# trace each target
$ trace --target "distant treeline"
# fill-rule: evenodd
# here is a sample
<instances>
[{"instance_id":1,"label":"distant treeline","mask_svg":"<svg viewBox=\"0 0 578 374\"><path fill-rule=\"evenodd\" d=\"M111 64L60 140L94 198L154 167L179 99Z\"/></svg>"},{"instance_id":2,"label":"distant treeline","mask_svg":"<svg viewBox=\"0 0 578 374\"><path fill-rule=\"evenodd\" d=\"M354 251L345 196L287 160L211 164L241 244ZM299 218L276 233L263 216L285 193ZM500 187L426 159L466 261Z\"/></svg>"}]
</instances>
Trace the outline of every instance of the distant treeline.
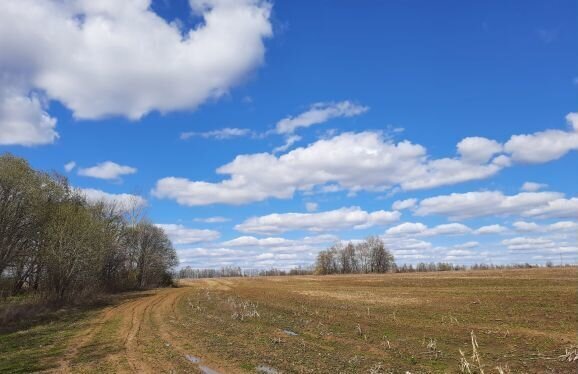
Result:
<instances>
[{"instance_id":1,"label":"distant treeline","mask_svg":"<svg viewBox=\"0 0 578 374\"><path fill-rule=\"evenodd\" d=\"M182 279L188 278L188 279L211 278L234 277L246 277L269 276L307 275L313 274L314 270L312 266L306 267L298 267L288 270L274 268L266 269L243 269L239 267L223 267L219 269L195 268L188 266L181 269L178 273L178 277Z\"/></svg>"},{"instance_id":2,"label":"distant treeline","mask_svg":"<svg viewBox=\"0 0 578 374\"><path fill-rule=\"evenodd\" d=\"M217 269L184 267L178 273L178 278L183 279L218 278L235 277L255 277L278 276L311 275L317 274L315 266L296 267L288 270L275 268L265 269L243 269L239 267L224 267ZM483 270L494 270L525 269L547 267L577 267L573 264L556 265L549 261L544 265L524 263L522 264L497 265L491 264L474 264L470 266L439 262L437 263L422 263L414 264L405 264L401 266L393 265L391 272L395 273L437 272L454 271Z\"/></svg>"},{"instance_id":3,"label":"distant treeline","mask_svg":"<svg viewBox=\"0 0 578 374\"><path fill-rule=\"evenodd\" d=\"M171 271L177 264L176 252L164 231L146 220L135 202L131 210L102 203L90 204L78 190L72 189L64 177L33 170L26 161L9 154L0 155L0 296L4 297L24 293L33 293L49 300L63 302L100 293L163 286L171 283Z\"/></svg>"},{"instance_id":4,"label":"distant treeline","mask_svg":"<svg viewBox=\"0 0 578 374\"><path fill-rule=\"evenodd\" d=\"M466 266L467 265L457 265L449 263L445 263L441 262L437 263L424 263L422 262L415 265L409 265L405 264L395 268L395 272L399 273L424 272L456 271L477 270L496 270L519 269L525 269L545 267L571 267L576 265L554 265L550 260L544 265L526 263L501 265L478 263Z\"/></svg>"}]
</instances>

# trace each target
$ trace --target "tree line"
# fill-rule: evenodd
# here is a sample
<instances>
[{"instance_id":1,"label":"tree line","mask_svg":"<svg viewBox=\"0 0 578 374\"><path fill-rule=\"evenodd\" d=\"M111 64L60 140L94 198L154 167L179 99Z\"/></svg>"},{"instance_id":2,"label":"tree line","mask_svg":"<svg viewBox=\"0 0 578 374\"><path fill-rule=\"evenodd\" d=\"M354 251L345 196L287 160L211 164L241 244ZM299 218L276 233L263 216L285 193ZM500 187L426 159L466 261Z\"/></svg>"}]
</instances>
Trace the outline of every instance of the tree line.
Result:
<instances>
[{"instance_id":1,"label":"tree line","mask_svg":"<svg viewBox=\"0 0 578 374\"><path fill-rule=\"evenodd\" d=\"M227 266L216 269L210 268L192 268L191 266L187 266L179 270L178 275L180 279L220 278L235 277L250 277L273 276L306 275L310 275L314 273L314 270L313 266L298 266L288 270L275 268L263 269L243 269L240 267Z\"/></svg>"},{"instance_id":2,"label":"tree line","mask_svg":"<svg viewBox=\"0 0 578 374\"><path fill-rule=\"evenodd\" d=\"M320 275L333 274L373 273L384 273L394 271L396 267L392 253L386 248L384 242L379 237L371 236L365 240L355 244L351 242L345 245L341 243L337 243L325 250L319 252L316 261L315 268L315 272Z\"/></svg>"},{"instance_id":3,"label":"tree line","mask_svg":"<svg viewBox=\"0 0 578 374\"><path fill-rule=\"evenodd\" d=\"M34 170L24 159L3 153L0 157L0 295L15 295L23 293L33 293L54 301L64 302L104 292L113 292L169 285L172 281L171 271L177 264L177 256L172 244L163 230L148 221L136 203L129 209L102 202L90 204L81 192L71 187L65 178L57 174Z\"/></svg>"}]
</instances>

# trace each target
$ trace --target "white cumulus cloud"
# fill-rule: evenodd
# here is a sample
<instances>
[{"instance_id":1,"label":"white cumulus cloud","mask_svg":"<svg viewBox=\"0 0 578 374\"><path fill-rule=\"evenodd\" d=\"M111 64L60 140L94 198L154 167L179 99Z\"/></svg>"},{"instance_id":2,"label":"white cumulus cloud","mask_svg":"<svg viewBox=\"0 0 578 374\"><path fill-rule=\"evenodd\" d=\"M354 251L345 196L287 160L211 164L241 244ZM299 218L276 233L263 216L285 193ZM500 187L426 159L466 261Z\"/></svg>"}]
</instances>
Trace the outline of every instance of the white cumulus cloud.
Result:
<instances>
[{"instance_id":1,"label":"white cumulus cloud","mask_svg":"<svg viewBox=\"0 0 578 374\"><path fill-rule=\"evenodd\" d=\"M522 191L529 192L535 192L548 187L548 186L549 185L540 183L532 182L526 182L522 185L521 189Z\"/></svg>"},{"instance_id":2,"label":"white cumulus cloud","mask_svg":"<svg viewBox=\"0 0 578 374\"><path fill-rule=\"evenodd\" d=\"M558 159L570 151L574 150L578 150L578 113L570 113L565 117L571 128L570 131L554 130L547 130L530 134L516 135L512 136L504 146L505 151L510 153L513 161L521 163L542 163Z\"/></svg>"},{"instance_id":3,"label":"white cumulus cloud","mask_svg":"<svg viewBox=\"0 0 578 374\"><path fill-rule=\"evenodd\" d=\"M0 73L2 88L0 95L0 144L15 144L30 145L52 143L58 136L55 130L56 120L47 114L41 100L35 96L41 93L48 100L57 100L71 110L76 118L96 119L115 114L137 120L151 111L164 112L178 110L193 109L207 100L222 96L264 60L265 50L264 40L273 34L270 20L271 4L260 0L189 0L192 12L200 18L200 22L192 27L184 29L179 22L168 23L151 9L151 0L101 1L77 0L64 1L44 0L5 0L0 7Z\"/></svg>"},{"instance_id":4,"label":"white cumulus cloud","mask_svg":"<svg viewBox=\"0 0 578 374\"><path fill-rule=\"evenodd\" d=\"M380 191L397 186L409 190L427 188L486 178L498 172L503 167L493 162L480 164L464 161L459 158L428 159L426 149L420 145L405 141L394 143L379 133L367 131L358 133L344 133L328 139L322 139L302 148L298 148L280 156L268 153L239 155L231 162L217 169L217 173L231 176L220 182L193 181L180 177L168 177L158 180L153 192L156 197L173 199L183 205L207 205L216 203L235 204L243 204L273 198L285 199L291 198L296 191L309 191L316 187L333 186L353 192L361 190Z\"/></svg>"},{"instance_id":5,"label":"white cumulus cloud","mask_svg":"<svg viewBox=\"0 0 578 374\"><path fill-rule=\"evenodd\" d=\"M414 207L418 199L412 198L408 199L395 201L392 205L392 209L397 210L402 210L412 208Z\"/></svg>"},{"instance_id":6,"label":"white cumulus cloud","mask_svg":"<svg viewBox=\"0 0 578 374\"><path fill-rule=\"evenodd\" d=\"M156 224L157 227L162 228L173 243L177 245L186 244L191 244L216 240L220 237L220 233L218 231L205 229L196 229L188 228L180 224Z\"/></svg>"},{"instance_id":7,"label":"white cumulus cloud","mask_svg":"<svg viewBox=\"0 0 578 374\"><path fill-rule=\"evenodd\" d=\"M90 188L81 188L77 190L84 195L88 202L93 203L97 203L102 202L113 205L117 209L123 212L131 210L133 208L139 208L147 205L147 200L140 196L132 194L120 193L121 194L108 193L101 190Z\"/></svg>"},{"instance_id":8,"label":"white cumulus cloud","mask_svg":"<svg viewBox=\"0 0 578 374\"><path fill-rule=\"evenodd\" d=\"M111 180L118 179L123 175L127 175L136 173L138 169L128 166L120 165L111 161L106 161L92 167L84 168L80 168L78 171L78 175L91 177L101 179Z\"/></svg>"},{"instance_id":9,"label":"white cumulus cloud","mask_svg":"<svg viewBox=\"0 0 578 374\"><path fill-rule=\"evenodd\" d=\"M375 226L386 225L399 220L400 213L396 211L379 211L369 212L365 211L358 207L351 207L316 213L278 213L262 216L249 218L242 223L235 226L235 229L241 232L263 234L288 232L286 231L304 230L316 232L329 231L348 229L361 229Z\"/></svg>"},{"instance_id":10,"label":"white cumulus cloud","mask_svg":"<svg viewBox=\"0 0 578 374\"><path fill-rule=\"evenodd\" d=\"M18 94L10 94L2 87L0 87L0 145L16 145L33 146L53 143L59 136L55 129L57 120L49 115L45 110L45 106L39 98L35 95L26 96ZM0 66L0 85L5 84L4 80L1 76L2 72L1 63ZM3 50L0 54L0 62L2 58L1 55L5 53ZM0 27L0 39L2 32Z\"/></svg>"},{"instance_id":11,"label":"white cumulus cloud","mask_svg":"<svg viewBox=\"0 0 578 374\"><path fill-rule=\"evenodd\" d=\"M420 201L415 212L420 216L436 214L445 215L453 219L457 219L486 216L513 215L542 218L563 218L578 217L578 198L565 199L564 194L557 192L524 192L514 195L505 195L499 191L481 191L479 192L455 193L427 198Z\"/></svg>"}]
</instances>

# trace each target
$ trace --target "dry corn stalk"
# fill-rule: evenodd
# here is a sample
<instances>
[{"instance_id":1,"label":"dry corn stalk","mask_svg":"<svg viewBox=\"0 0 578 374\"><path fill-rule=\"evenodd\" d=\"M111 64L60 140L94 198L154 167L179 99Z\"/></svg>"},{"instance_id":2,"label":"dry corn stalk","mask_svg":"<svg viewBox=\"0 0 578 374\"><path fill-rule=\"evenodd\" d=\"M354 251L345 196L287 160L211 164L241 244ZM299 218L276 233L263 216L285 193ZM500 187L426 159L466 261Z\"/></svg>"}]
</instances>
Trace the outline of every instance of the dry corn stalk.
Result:
<instances>
[{"instance_id":1,"label":"dry corn stalk","mask_svg":"<svg viewBox=\"0 0 578 374\"><path fill-rule=\"evenodd\" d=\"M578 347L570 347L572 348L567 348L565 349L566 353L562 355L558 356L560 361L573 362L578 361Z\"/></svg>"}]
</instances>

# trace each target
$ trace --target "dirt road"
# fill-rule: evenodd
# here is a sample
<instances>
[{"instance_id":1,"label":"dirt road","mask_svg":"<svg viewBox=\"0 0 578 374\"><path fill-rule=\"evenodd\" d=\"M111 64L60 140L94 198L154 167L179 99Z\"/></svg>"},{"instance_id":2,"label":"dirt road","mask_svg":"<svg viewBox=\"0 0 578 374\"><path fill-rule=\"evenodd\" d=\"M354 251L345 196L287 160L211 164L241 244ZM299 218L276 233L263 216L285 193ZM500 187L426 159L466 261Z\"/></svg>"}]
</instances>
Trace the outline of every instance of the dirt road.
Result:
<instances>
[{"instance_id":1,"label":"dirt road","mask_svg":"<svg viewBox=\"0 0 578 374\"><path fill-rule=\"evenodd\" d=\"M200 357L190 350L191 338L185 331L176 324L178 318L176 306L177 302L192 290L189 284L181 284L179 288L162 289L133 295L117 305L105 309L95 318L87 322L87 326L70 344L59 368L54 371L61 373L96 372L107 372L122 373L127 372L148 373L173 372L206 373L234 372L233 368L222 368L215 364L207 357ZM206 282L206 287L222 287L220 282Z\"/></svg>"}]
</instances>

